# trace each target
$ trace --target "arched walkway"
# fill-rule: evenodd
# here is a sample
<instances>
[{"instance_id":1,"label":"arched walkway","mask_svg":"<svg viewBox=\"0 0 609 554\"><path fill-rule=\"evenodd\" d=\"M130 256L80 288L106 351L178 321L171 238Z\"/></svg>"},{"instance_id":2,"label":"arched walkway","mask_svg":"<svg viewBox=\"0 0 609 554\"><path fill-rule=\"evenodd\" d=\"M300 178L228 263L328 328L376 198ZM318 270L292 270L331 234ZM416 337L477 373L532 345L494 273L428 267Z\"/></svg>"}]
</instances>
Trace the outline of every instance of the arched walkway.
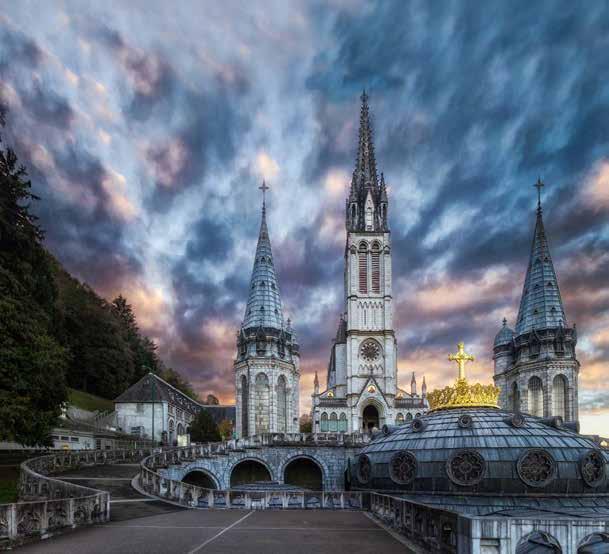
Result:
<instances>
[{"instance_id":1,"label":"arched walkway","mask_svg":"<svg viewBox=\"0 0 609 554\"><path fill-rule=\"evenodd\" d=\"M194 485L208 489L217 489L217 485L213 478L206 472L201 470L193 470L187 474L183 477L182 482Z\"/></svg>"},{"instance_id":2,"label":"arched walkway","mask_svg":"<svg viewBox=\"0 0 609 554\"><path fill-rule=\"evenodd\" d=\"M299 457L292 460L285 466L284 473L284 483L297 486L314 491L319 491L323 490L323 475L321 467L310 458Z\"/></svg>"},{"instance_id":3,"label":"arched walkway","mask_svg":"<svg viewBox=\"0 0 609 554\"><path fill-rule=\"evenodd\" d=\"M235 465L230 474L230 486L231 488L239 485L270 481L272 480L271 475L267 467L260 461L250 459L246 459Z\"/></svg>"}]
</instances>

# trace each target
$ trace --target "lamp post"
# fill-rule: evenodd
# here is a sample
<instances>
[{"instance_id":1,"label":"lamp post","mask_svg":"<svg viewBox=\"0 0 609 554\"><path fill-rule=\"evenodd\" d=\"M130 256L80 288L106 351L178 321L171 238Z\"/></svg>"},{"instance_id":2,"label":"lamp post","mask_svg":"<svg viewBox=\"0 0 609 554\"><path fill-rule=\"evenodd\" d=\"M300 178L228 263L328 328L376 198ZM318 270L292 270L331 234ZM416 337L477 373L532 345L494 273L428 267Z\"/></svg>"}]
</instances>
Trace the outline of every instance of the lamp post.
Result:
<instances>
[{"instance_id":1,"label":"lamp post","mask_svg":"<svg viewBox=\"0 0 609 554\"><path fill-rule=\"evenodd\" d=\"M147 366L143 365L142 369L148 370L150 377L151 389L152 411L152 448L156 447L155 446L155 404L156 382L152 370Z\"/></svg>"}]
</instances>

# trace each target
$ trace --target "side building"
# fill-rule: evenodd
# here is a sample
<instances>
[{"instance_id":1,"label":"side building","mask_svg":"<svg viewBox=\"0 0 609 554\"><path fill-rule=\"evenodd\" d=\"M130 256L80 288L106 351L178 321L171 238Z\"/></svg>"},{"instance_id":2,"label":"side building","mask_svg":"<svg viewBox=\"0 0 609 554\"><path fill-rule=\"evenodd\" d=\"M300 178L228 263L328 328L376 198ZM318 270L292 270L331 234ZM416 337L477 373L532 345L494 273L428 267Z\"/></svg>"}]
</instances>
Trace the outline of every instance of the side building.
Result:
<instances>
[{"instance_id":1,"label":"side building","mask_svg":"<svg viewBox=\"0 0 609 554\"><path fill-rule=\"evenodd\" d=\"M416 382L413 374L410 392L400 389L397 380L397 345L393 323L391 238L388 224L388 195L383 173L378 179L367 97L364 92L362 99L357 157L346 205L346 227L347 233L344 258L344 312L341 316L335 341L331 350L325 389L320 392L317 376L312 401L313 431L359 432L379 428L384 424L400 424L427 411L425 383L419 396L416 390Z\"/></svg>"},{"instance_id":2,"label":"side building","mask_svg":"<svg viewBox=\"0 0 609 554\"><path fill-rule=\"evenodd\" d=\"M577 333L575 325L568 325L543 223L541 200L537 207L536 221L530 256L523 289L515 330L509 327L506 320L495 338L493 352L495 384L501 389L499 404L502 409L543 417L560 416L566 421L578 421L578 383L579 363L576 356ZM544 185L539 181L536 186L540 188Z\"/></svg>"},{"instance_id":3,"label":"side building","mask_svg":"<svg viewBox=\"0 0 609 554\"><path fill-rule=\"evenodd\" d=\"M300 356L299 347L289 318L285 324L280 291L274 265L270 239L266 219L266 207L263 199L261 223L250 283L248 300L242 325L237 335L237 354L233 365L236 391L236 433L239 438L268 432L299 432L299 396ZM267 188L264 182L261 188L264 192Z\"/></svg>"},{"instance_id":4,"label":"side building","mask_svg":"<svg viewBox=\"0 0 609 554\"><path fill-rule=\"evenodd\" d=\"M142 438L154 437L155 442L170 446L175 445L183 446L188 444L190 440L189 433L190 424L202 409L207 410L212 416L215 422L219 423L223 420L228 420L235 424L235 406L227 405L205 405L195 401L171 385L155 374L149 373L116 398L114 402L118 428L123 432Z\"/></svg>"}]
</instances>

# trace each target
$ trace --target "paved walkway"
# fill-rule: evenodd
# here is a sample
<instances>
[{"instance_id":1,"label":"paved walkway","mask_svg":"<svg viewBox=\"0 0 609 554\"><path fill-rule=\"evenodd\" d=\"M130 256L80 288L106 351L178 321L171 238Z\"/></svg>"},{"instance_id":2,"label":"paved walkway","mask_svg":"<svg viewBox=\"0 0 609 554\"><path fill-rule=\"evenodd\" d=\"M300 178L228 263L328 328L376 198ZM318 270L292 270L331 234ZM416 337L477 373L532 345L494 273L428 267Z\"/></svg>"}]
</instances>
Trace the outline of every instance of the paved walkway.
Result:
<instances>
[{"instance_id":1,"label":"paved walkway","mask_svg":"<svg viewBox=\"0 0 609 554\"><path fill-rule=\"evenodd\" d=\"M63 554L69 552L80 552L90 554L157 554L176 553L183 554L210 553L242 553L337 554L342 551L351 554L386 554L410 552L403 544L361 512L306 510L280 511L208 510L187 510L143 497L130 487L129 480L137 471L136 466L105 466L85 469L62 476L66 480L109 491L111 495L111 523L81 529L17 549L21 553Z\"/></svg>"}]
</instances>

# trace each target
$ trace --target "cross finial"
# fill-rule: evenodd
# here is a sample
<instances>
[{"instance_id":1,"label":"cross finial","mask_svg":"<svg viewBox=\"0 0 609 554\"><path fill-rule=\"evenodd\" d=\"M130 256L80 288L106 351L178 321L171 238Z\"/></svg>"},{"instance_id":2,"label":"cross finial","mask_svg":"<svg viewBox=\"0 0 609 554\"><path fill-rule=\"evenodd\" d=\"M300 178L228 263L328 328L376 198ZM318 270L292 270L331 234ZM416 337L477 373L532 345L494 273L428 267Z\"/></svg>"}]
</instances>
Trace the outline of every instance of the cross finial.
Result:
<instances>
[{"instance_id":1,"label":"cross finial","mask_svg":"<svg viewBox=\"0 0 609 554\"><path fill-rule=\"evenodd\" d=\"M538 194L538 211L541 211L541 189L545 186L543 182L541 180L539 176L538 179L534 186L537 190Z\"/></svg>"},{"instance_id":2,"label":"cross finial","mask_svg":"<svg viewBox=\"0 0 609 554\"><path fill-rule=\"evenodd\" d=\"M459 368L459 375L458 380L465 380L465 366L466 362L471 361L475 361L474 356L466 353L464 349L464 342L459 342L457 346L459 351L455 354L451 354L447 357L449 361L455 361Z\"/></svg>"},{"instance_id":3,"label":"cross finial","mask_svg":"<svg viewBox=\"0 0 609 554\"><path fill-rule=\"evenodd\" d=\"M267 189L268 191L270 187L267 186L265 181L263 178L263 182L259 189L262 190L263 198L263 210L265 207L265 196Z\"/></svg>"}]
</instances>

